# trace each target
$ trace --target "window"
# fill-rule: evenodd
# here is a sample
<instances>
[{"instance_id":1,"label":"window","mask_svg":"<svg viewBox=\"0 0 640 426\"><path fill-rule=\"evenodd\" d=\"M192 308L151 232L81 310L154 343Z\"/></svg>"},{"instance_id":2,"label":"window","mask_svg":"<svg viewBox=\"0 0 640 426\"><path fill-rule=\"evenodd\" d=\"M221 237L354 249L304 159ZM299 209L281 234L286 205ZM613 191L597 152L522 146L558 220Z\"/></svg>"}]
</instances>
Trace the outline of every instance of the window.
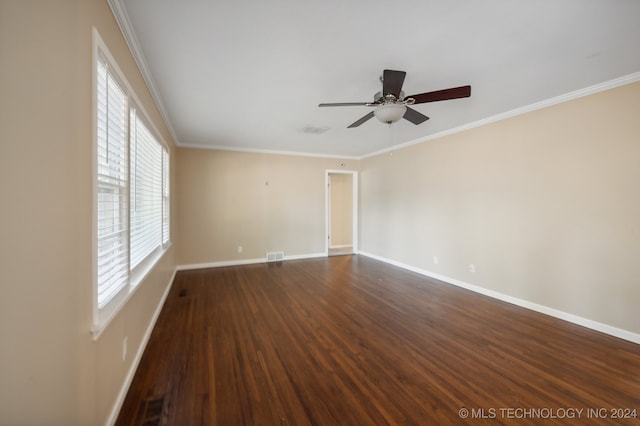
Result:
<instances>
[{"instance_id":1,"label":"window","mask_svg":"<svg viewBox=\"0 0 640 426\"><path fill-rule=\"evenodd\" d=\"M96 32L94 30L95 90L95 232L94 275L94 337L97 337L162 254L170 242L169 201L169 150L159 139L132 91Z\"/></svg>"},{"instance_id":2,"label":"window","mask_svg":"<svg viewBox=\"0 0 640 426\"><path fill-rule=\"evenodd\" d=\"M162 243L165 244L169 243L170 239L170 222L169 224L170 216L170 211L169 194L170 188L169 181L169 154L166 148L163 148L162 157L163 164L162 168L163 174L163 179L162 188L163 193L162 198L163 202L162 219Z\"/></svg>"},{"instance_id":3,"label":"window","mask_svg":"<svg viewBox=\"0 0 640 426\"><path fill-rule=\"evenodd\" d=\"M97 249L96 257L97 265L97 307L102 308L119 292L127 285L129 266L127 196L128 185L127 120L127 99L123 91L113 78L104 62L98 62L97 67L97 118L96 122L97 148Z\"/></svg>"},{"instance_id":4,"label":"window","mask_svg":"<svg viewBox=\"0 0 640 426\"><path fill-rule=\"evenodd\" d=\"M130 226L131 270L137 267L141 262L162 245L163 224L162 220L163 212L163 165L162 156L164 149L138 117L136 109L132 108L130 112L131 133L130 144L131 159Z\"/></svg>"}]
</instances>

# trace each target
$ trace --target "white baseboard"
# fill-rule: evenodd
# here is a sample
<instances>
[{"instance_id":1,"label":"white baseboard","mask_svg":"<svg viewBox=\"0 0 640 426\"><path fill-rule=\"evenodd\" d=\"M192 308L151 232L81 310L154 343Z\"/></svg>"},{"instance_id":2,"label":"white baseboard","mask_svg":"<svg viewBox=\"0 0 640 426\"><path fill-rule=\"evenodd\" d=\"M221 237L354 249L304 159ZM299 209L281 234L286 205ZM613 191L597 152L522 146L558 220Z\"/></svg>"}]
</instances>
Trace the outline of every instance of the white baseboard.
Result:
<instances>
[{"instance_id":1,"label":"white baseboard","mask_svg":"<svg viewBox=\"0 0 640 426\"><path fill-rule=\"evenodd\" d=\"M632 332L578 316L511 296L426 270L364 251L359 251L358 254L386 263L478 293L499 300L535 311L591 329L638 344L640 344L640 334ZM106 423L109 426L114 425L130 386L149 339L172 286L177 271L183 270L262 263L266 263L266 258L262 258L183 265L178 266L174 271L150 322L113 407ZM294 260L326 257L327 253L314 253L308 254L285 256L283 260Z\"/></svg>"},{"instance_id":2,"label":"white baseboard","mask_svg":"<svg viewBox=\"0 0 640 426\"><path fill-rule=\"evenodd\" d=\"M308 254L296 255L284 256L284 260L299 260L316 258L327 257L327 253L321 252L323 253L312 253Z\"/></svg>"},{"instance_id":3,"label":"white baseboard","mask_svg":"<svg viewBox=\"0 0 640 426\"><path fill-rule=\"evenodd\" d=\"M262 263L266 263L267 261L266 256L265 258L243 259L224 261L211 262L180 265L176 267L178 271L186 270L201 269L222 267L229 266L237 266ZM317 258L322 257L326 257L327 253L309 253L311 254L290 255L284 256L283 260L295 260Z\"/></svg>"},{"instance_id":4,"label":"white baseboard","mask_svg":"<svg viewBox=\"0 0 640 426\"><path fill-rule=\"evenodd\" d=\"M125 399L132 381L135 375L137 368L145 350L152 332L173 284L177 269L174 269L173 273L165 290L148 326L137 352L118 395L115 403L111 411L106 423L107 426L113 426L116 421Z\"/></svg>"},{"instance_id":5,"label":"white baseboard","mask_svg":"<svg viewBox=\"0 0 640 426\"><path fill-rule=\"evenodd\" d=\"M360 251L358 254L383 262L450 284L502 301L554 317L566 321L597 331L635 343L640 345L640 334L608 325L572 314L505 294L449 277L429 271L364 251Z\"/></svg>"},{"instance_id":6,"label":"white baseboard","mask_svg":"<svg viewBox=\"0 0 640 426\"><path fill-rule=\"evenodd\" d=\"M177 271L198 269L214 268L228 266L233 266L246 265L266 262L266 258L259 258L255 259L243 259L224 261L210 262L190 264L180 265L177 266Z\"/></svg>"}]
</instances>

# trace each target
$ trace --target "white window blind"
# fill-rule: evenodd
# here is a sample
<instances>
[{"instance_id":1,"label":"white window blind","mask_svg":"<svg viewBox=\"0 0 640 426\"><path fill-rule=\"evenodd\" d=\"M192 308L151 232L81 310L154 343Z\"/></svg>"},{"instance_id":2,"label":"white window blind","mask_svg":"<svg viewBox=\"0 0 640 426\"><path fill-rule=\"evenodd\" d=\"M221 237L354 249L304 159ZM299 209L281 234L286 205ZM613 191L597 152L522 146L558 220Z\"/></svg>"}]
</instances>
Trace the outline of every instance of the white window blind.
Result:
<instances>
[{"instance_id":1,"label":"white window blind","mask_svg":"<svg viewBox=\"0 0 640 426\"><path fill-rule=\"evenodd\" d=\"M128 230L128 184L127 97L110 73L106 63L99 60L97 66L97 190L97 251L96 255L97 273L97 307L102 308L121 290L128 284L129 251Z\"/></svg>"},{"instance_id":2,"label":"white window blind","mask_svg":"<svg viewBox=\"0 0 640 426\"><path fill-rule=\"evenodd\" d=\"M95 99L94 228L95 237L94 256L93 337L98 337L128 300L138 284L142 282L160 258L170 235L169 202L169 151L159 136L125 77L95 29L93 30L95 71L94 92Z\"/></svg>"},{"instance_id":3,"label":"white window blind","mask_svg":"<svg viewBox=\"0 0 640 426\"><path fill-rule=\"evenodd\" d=\"M136 110L132 108L130 113L131 137L131 168L130 217L130 239L131 261L130 268L133 269L162 244L163 228L163 147L155 138L138 116Z\"/></svg>"},{"instance_id":4,"label":"white window blind","mask_svg":"<svg viewBox=\"0 0 640 426\"><path fill-rule=\"evenodd\" d=\"M170 218L169 215L170 211L169 194L169 156L168 151L165 147L162 152L163 156L163 168L162 166L163 182L162 184L163 188L163 195L162 199L163 205L163 215L162 220L163 224L162 231L162 243L165 244L169 242L170 238L169 229L170 229L169 222Z\"/></svg>"}]
</instances>

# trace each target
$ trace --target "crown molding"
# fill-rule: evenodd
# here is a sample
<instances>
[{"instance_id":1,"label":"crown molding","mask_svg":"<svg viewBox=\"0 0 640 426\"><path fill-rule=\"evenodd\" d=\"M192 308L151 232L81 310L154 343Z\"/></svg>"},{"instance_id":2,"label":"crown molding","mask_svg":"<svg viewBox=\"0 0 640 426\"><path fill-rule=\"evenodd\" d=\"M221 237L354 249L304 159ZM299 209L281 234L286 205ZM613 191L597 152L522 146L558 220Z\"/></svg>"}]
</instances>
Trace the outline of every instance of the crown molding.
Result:
<instances>
[{"instance_id":1,"label":"crown molding","mask_svg":"<svg viewBox=\"0 0 640 426\"><path fill-rule=\"evenodd\" d=\"M180 146L178 139L165 108L158 90L145 59L144 55L136 36L125 8L122 0L107 0L108 4L141 74L162 117L176 146Z\"/></svg>"},{"instance_id":2,"label":"crown molding","mask_svg":"<svg viewBox=\"0 0 640 426\"><path fill-rule=\"evenodd\" d=\"M518 108L483 119L469 123L424 137L416 139L364 155L358 158L360 160L395 151L404 148L475 128L493 123L559 104L622 86L640 81L640 72L636 72L625 76L594 85L552 98Z\"/></svg>"},{"instance_id":3,"label":"crown molding","mask_svg":"<svg viewBox=\"0 0 640 426\"><path fill-rule=\"evenodd\" d=\"M294 151L276 150L268 149L246 148L227 146L215 146L191 144L179 144L177 148L200 149L218 151L223 151L245 153L251 153L275 155L279 155L303 157L326 158L331 159L354 160L358 160L362 157L356 156L340 155Z\"/></svg>"},{"instance_id":4,"label":"crown molding","mask_svg":"<svg viewBox=\"0 0 640 426\"><path fill-rule=\"evenodd\" d=\"M289 155L310 157L338 158L360 160L391 152L400 149L493 123L555 105L628 84L640 81L640 72L635 73L594 85L552 98L521 107L505 112L424 137L419 138L380 150L358 156L345 156L330 154L307 153L294 151L282 151L263 149L240 148L227 146L204 146L185 144L180 143L175 132L154 81L130 21L122 0L107 0L118 25L155 102L177 147L272 154Z\"/></svg>"}]
</instances>

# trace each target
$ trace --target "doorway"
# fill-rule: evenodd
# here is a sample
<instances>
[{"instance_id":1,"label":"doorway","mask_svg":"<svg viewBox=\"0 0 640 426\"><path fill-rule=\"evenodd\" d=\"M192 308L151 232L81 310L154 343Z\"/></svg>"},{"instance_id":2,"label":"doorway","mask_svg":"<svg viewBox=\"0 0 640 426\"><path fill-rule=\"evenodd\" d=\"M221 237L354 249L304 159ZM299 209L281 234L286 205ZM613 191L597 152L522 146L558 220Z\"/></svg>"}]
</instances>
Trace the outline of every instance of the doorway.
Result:
<instances>
[{"instance_id":1,"label":"doorway","mask_svg":"<svg viewBox=\"0 0 640 426\"><path fill-rule=\"evenodd\" d=\"M326 170L326 179L325 215L326 221L326 247L325 251L328 256L353 254L357 252L357 231L358 227L357 216L357 172L341 170Z\"/></svg>"}]
</instances>

